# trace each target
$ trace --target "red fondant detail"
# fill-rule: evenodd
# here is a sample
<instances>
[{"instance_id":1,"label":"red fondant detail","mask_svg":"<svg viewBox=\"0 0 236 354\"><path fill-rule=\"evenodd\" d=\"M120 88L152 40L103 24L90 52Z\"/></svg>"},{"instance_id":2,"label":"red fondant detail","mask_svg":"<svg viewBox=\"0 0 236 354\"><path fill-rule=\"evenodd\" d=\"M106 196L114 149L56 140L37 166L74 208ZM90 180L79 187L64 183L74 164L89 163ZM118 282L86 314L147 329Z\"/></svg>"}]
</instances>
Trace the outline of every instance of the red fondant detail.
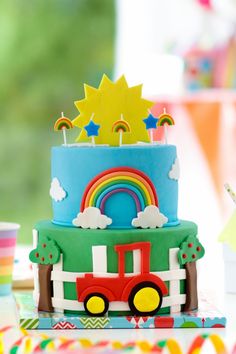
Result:
<instances>
[{"instance_id":1,"label":"red fondant detail","mask_svg":"<svg viewBox=\"0 0 236 354\"><path fill-rule=\"evenodd\" d=\"M132 244L116 245L115 248L118 254L118 275L114 277L96 277L92 274L87 274L82 278L77 278L76 282L78 301L84 301L87 295L94 293L102 293L110 301L127 301L131 291L137 284L148 281L152 282L158 286L164 295L168 295L168 290L164 282L157 276L153 274L150 274L150 242L139 242ZM141 274L127 277L125 275L125 253L130 252L136 250L141 250Z\"/></svg>"},{"instance_id":2,"label":"red fondant detail","mask_svg":"<svg viewBox=\"0 0 236 354\"><path fill-rule=\"evenodd\" d=\"M50 253L49 258L52 259L53 255L51 254Z\"/></svg>"},{"instance_id":3,"label":"red fondant detail","mask_svg":"<svg viewBox=\"0 0 236 354\"><path fill-rule=\"evenodd\" d=\"M195 259L196 257L195 253L194 255L193 253L192 258Z\"/></svg>"},{"instance_id":4,"label":"red fondant detail","mask_svg":"<svg viewBox=\"0 0 236 354\"><path fill-rule=\"evenodd\" d=\"M225 328L225 326L221 324L215 324L210 328ZM233 350L233 354L234 353L236 353L236 349L235 352Z\"/></svg>"},{"instance_id":5,"label":"red fondant detail","mask_svg":"<svg viewBox=\"0 0 236 354\"><path fill-rule=\"evenodd\" d=\"M188 245L189 248L192 248L193 246L192 242L191 244L190 242Z\"/></svg>"},{"instance_id":6,"label":"red fondant detail","mask_svg":"<svg viewBox=\"0 0 236 354\"><path fill-rule=\"evenodd\" d=\"M201 247L199 246L195 249L199 252L201 251Z\"/></svg>"},{"instance_id":7,"label":"red fondant detail","mask_svg":"<svg viewBox=\"0 0 236 354\"><path fill-rule=\"evenodd\" d=\"M110 301L115 301L116 297L111 286L108 287L106 283L109 281L109 278L93 278L93 274L85 274L85 278L77 278L77 294L79 294L79 301L84 301L86 297L90 294L94 293L98 293L102 294ZM80 280L84 280L84 283L83 281L81 282ZM89 276L92 275L92 277Z\"/></svg>"},{"instance_id":8,"label":"red fondant detail","mask_svg":"<svg viewBox=\"0 0 236 354\"><path fill-rule=\"evenodd\" d=\"M174 328L174 318L172 317L158 317L160 316L156 317L155 316L154 323L155 328Z\"/></svg>"},{"instance_id":9,"label":"red fondant detail","mask_svg":"<svg viewBox=\"0 0 236 354\"><path fill-rule=\"evenodd\" d=\"M188 257L186 256L188 255L184 254L183 253L182 258L186 259Z\"/></svg>"},{"instance_id":10,"label":"red fondant detail","mask_svg":"<svg viewBox=\"0 0 236 354\"><path fill-rule=\"evenodd\" d=\"M44 247L42 248L46 248L46 244L45 243L42 245Z\"/></svg>"},{"instance_id":11,"label":"red fondant detail","mask_svg":"<svg viewBox=\"0 0 236 354\"><path fill-rule=\"evenodd\" d=\"M37 251L35 255L38 259L39 256L39 253Z\"/></svg>"},{"instance_id":12,"label":"red fondant detail","mask_svg":"<svg viewBox=\"0 0 236 354\"><path fill-rule=\"evenodd\" d=\"M150 252L151 246L150 242L136 242L136 243L120 245L116 245L114 248L118 254L118 269L119 275L120 277L124 276L125 270L125 254L126 252L130 252L136 250L140 250L141 252L141 274L150 272Z\"/></svg>"},{"instance_id":13,"label":"red fondant detail","mask_svg":"<svg viewBox=\"0 0 236 354\"><path fill-rule=\"evenodd\" d=\"M140 328L140 325L146 322L148 322L146 321L150 318L145 316L143 317L142 315L141 317L137 316L127 316L126 319L130 322L135 323L135 329L142 328L141 326Z\"/></svg>"},{"instance_id":14,"label":"red fondant detail","mask_svg":"<svg viewBox=\"0 0 236 354\"><path fill-rule=\"evenodd\" d=\"M40 259L43 261L46 259L43 257Z\"/></svg>"},{"instance_id":15,"label":"red fondant detail","mask_svg":"<svg viewBox=\"0 0 236 354\"><path fill-rule=\"evenodd\" d=\"M71 322L65 321L61 321L59 322L58 322L54 325L53 326L54 329L60 329L58 330L67 329L76 329L77 327L73 324Z\"/></svg>"},{"instance_id":16,"label":"red fondant detail","mask_svg":"<svg viewBox=\"0 0 236 354\"><path fill-rule=\"evenodd\" d=\"M152 190L155 202L155 205L158 206L158 200L156 191L155 187L152 182L150 178L145 174L139 170L125 166L120 166L122 167L119 167L108 169L99 174L94 178L90 181L85 190L82 198L80 211L83 212L85 208L85 203L86 197L89 191L96 182L101 178L106 175L109 175L113 173L114 172L129 172L137 174L146 180L147 182L150 186L151 190Z\"/></svg>"}]
</instances>

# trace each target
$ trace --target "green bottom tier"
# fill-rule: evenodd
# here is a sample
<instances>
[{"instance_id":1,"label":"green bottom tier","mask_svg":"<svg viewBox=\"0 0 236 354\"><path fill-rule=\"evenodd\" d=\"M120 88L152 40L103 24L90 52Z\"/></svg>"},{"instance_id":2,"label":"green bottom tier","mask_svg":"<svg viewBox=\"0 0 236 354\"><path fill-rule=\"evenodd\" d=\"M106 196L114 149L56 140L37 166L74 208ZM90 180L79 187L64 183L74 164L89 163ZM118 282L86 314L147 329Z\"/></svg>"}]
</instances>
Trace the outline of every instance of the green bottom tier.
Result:
<instances>
[{"instance_id":1,"label":"green bottom tier","mask_svg":"<svg viewBox=\"0 0 236 354\"><path fill-rule=\"evenodd\" d=\"M150 272L154 273L158 272L158 276L164 281L168 289L168 293L167 297L163 299L162 307L158 313L169 313L171 308L177 309L182 309L185 302L186 284L186 273L182 265L178 264L177 252L183 242L190 236L197 237L197 225L189 221L181 221L180 225L173 227L154 229L135 229L115 230L111 229L101 230L80 229L80 228L58 226L49 221L41 221L35 225L35 236L39 245L42 239L48 238L55 241L62 254L59 262L51 267L49 276L53 283L52 306L70 312L83 313L83 302L78 302L76 287L76 273L91 273L94 271L93 266L99 263L99 258L93 259L93 252L94 246L106 246L106 264L108 273L115 273L118 277L118 255L114 247L118 245L131 244L139 242L149 242L151 247L150 258ZM109 309L109 314L130 314L129 308L127 303L118 303L117 301L116 306L111 305ZM125 253L125 273L133 273L135 261L134 258L134 251ZM104 259L100 259L101 267L104 263ZM36 296L39 295L36 288Z\"/></svg>"}]
</instances>

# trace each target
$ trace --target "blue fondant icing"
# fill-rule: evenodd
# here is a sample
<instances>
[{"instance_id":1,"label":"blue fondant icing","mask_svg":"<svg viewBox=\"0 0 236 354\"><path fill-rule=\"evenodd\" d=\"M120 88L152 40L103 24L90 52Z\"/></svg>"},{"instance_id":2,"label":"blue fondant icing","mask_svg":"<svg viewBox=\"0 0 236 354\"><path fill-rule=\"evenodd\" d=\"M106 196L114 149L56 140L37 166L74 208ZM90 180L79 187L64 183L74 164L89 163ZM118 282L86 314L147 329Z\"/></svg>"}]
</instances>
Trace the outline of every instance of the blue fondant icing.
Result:
<instances>
[{"instance_id":1,"label":"blue fondant icing","mask_svg":"<svg viewBox=\"0 0 236 354\"><path fill-rule=\"evenodd\" d=\"M168 218L168 222L165 226L175 225L179 223L177 217L178 191L178 182L170 179L168 174L176 157L176 147L172 145L146 145L144 146L133 146L111 147L99 146L92 148L75 146L67 147L61 146L52 148L52 178L56 177L67 192L67 198L60 203L53 202L53 222L58 224L72 226L72 220L79 214L83 194L89 182L100 173L110 168L122 166L126 166L140 170L150 178L156 189L160 211ZM122 193L112 195L107 201L105 207L106 215L111 217L113 221L109 228L132 228L131 223L132 218L137 214L135 204L130 195L122 192Z\"/></svg>"}]
</instances>

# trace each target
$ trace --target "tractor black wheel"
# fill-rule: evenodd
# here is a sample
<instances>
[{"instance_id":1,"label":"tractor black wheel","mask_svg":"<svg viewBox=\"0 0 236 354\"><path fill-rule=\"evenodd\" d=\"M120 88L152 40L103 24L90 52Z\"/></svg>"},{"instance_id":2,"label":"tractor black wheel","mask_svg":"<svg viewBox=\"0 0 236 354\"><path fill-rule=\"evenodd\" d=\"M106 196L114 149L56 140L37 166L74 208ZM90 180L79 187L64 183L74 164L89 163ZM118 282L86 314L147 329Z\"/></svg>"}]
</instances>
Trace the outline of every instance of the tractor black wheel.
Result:
<instances>
[{"instance_id":1,"label":"tractor black wheel","mask_svg":"<svg viewBox=\"0 0 236 354\"><path fill-rule=\"evenodd\" d=\"M131 311L133 315L140 316L152 316L156 314L162 305L163 295L159 287L154 283L146 281L148 282L142 282L138 284L134 287L130 293L128 300L129 306Z\"/></svg>"},{"instance_id":2,"label":"tractor black wheel","mask_svg":"<svg viewBox=\"0 0 236 354\"><path fill-rule=\"evenodd\" d=\"M92 293L88 295L87 295L84 301L84 307L86 312L89 316L93 316L100 317L107 313L109 306L109 302L108 300L103 294L99 293Z\"/></svg>"}]
</instances>

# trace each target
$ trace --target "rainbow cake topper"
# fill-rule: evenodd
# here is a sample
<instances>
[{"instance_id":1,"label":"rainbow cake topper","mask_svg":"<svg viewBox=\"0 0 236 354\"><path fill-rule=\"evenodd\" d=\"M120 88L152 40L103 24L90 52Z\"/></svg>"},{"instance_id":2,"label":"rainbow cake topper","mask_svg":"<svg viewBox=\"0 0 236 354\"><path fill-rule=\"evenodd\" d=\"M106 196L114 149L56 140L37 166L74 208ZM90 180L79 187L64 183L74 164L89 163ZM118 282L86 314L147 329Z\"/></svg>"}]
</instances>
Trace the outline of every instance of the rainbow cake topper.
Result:
<instances>
[{"instance_id":1,"label":"rainbow cake topper","mask_svg":"<svg viewBox=\"0 0 236 354\"><path fill-rule=\"evenodd\" d=\"M159 126L164 126L165 140L165 144L169 143L168 142L167 135L167 126L170 126L175 125L175 122L172 116L171 115L166 113L166 109L164 107L163 113L159 116L158 125Z\"/></svg>"},{"instance_id":2,"label":"rainbow cake topper","mask_svg":"<svg viewBox=\"0 0 236 354\"><path fill-rule=\"evenodd\" d=\"M61 117L57 119L54 125L54 131L62 131L63 133L64 145L67 145L66 130L73 129L73 125L70 119L64 116L64 114L62 111L61 116Z\"/></svg>"},{"instance_id":3,"label":"rainbow cake topper","mask_svg":"<svg viewBox=\"0 0 236 354\"><path fill-rule=\"evenodd\" d=\"M136 144L140 141L145 142L149 142L149 138L148 133L143 124L143 119L148 116L149 110L153 105L153 103L141 97L142 91L142 85L129 87L124 76L120 77L116 82L113 82L104 74L98 89L87 85L84 86L85 98L79 101L75 102L75 104L80 113L73 121L73 125L82 129L77 140L79 142L88 142L89 140L85 127L87 127L91 119L91 115L93 112L93 122L100 126L99 134L96 138L96 145L104 144L112 146L119 146L123 144Z\"/></svg>"},{"instance_id":4,"label":"rainbow cake topper","mask_svg":"<svg viewBox=\"0 0 236 354\"><path fill-rule=\"evenodd\" d=\"M112 133L119 133L119 146L123 145L122 144L123 137L123 133L130 133L131 131L131 130L130 126L128 122L124 120L123 115L122 113L120 120L115 121L112 127Z\"/></svg>"}]
</instances>

